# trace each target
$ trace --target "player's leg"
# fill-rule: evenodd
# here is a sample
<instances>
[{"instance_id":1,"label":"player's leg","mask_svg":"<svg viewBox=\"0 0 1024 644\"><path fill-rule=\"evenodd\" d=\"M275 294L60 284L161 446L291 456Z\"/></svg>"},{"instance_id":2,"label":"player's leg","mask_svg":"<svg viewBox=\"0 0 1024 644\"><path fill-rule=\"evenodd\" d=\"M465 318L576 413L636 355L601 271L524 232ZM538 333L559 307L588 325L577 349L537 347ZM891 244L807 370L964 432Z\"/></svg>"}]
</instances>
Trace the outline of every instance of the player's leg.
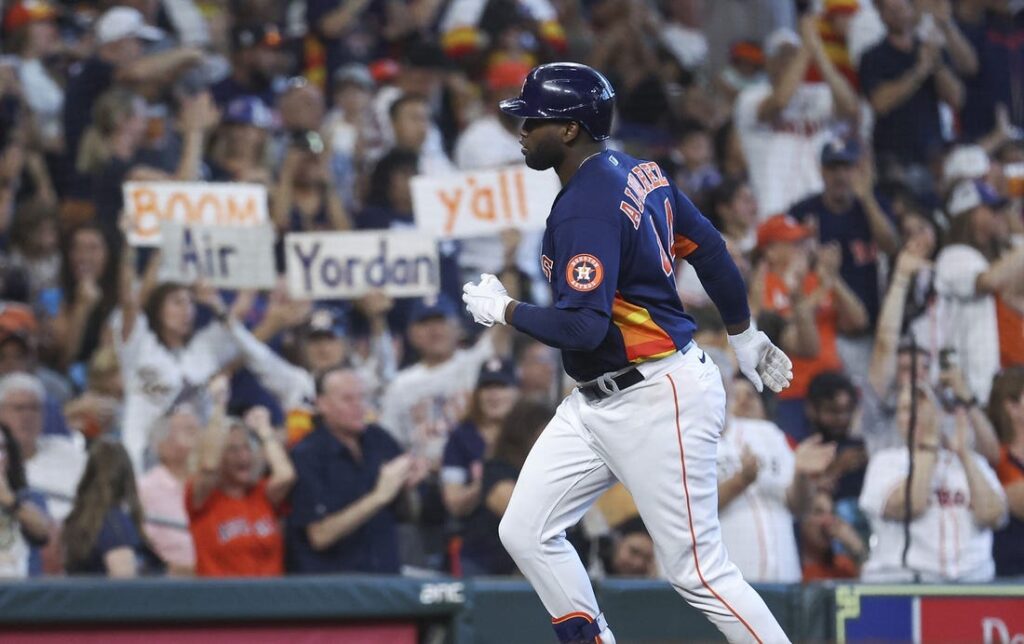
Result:
<instances>
[{"instance_id":1,"label":"player's leg","mask_svg":"<svg viewBox=\"0 0 1024 644\"><path fill-rule=\"evenodd\" d=\"M553 625L561 642L591 642L598 636L603 644L614 644L614 639L602 617L587 572L577 553L565 537L565 530L577 523L596 498L615 482L607 466L594 452L578 418L579 404L575 396L571 396L559 406L555 416L541 434L526 460L499 528L501 541L522 572L530 582L553 619Z\"/></svg>"},{"instance_id":2,"label":"player's leg","mask_svg":"<svg viewBox=\"0 0 1024 644\"><path fill-rule=\"evenodd\" d=\"M622 401L601 409L599 405L584 413L584 421L600 438L599 452L605 455L612 470L628 488L655 543L658 558L674 586L687 602L702 611L731 642L785 642L787 637L758 594L743 579L739 571L728 559L722 542L717 513L717 483L716 460L717 442L723 425L725 396L717 367L699 348L693 347L684 357L667 359L663 366L645 370L646 382L620 394Z\"/></svg>"}]
</instances>

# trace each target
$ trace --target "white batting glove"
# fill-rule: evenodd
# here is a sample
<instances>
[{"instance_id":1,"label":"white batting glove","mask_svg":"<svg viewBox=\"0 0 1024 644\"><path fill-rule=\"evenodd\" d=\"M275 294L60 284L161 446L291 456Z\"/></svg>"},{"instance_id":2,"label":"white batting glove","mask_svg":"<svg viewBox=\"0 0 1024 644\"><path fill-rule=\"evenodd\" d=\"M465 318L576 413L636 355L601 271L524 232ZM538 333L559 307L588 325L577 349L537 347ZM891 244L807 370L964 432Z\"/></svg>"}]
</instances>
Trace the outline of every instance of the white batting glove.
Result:
<instances>
[{"instance_id":1,"label":"white batting glove","mask_svg":"<svg viewBox=\"0 0 1024 644\"><path fill-rule=\"evenodd\" d=\"M793 377L792 363L785 353L771 342L765 333L758 331L752 320L750 325L743 333L728 336L729 342L736 356L740 371L752 382L758 392L762 392L764 385L777 393L788 387Z\"/></svg>"},{"instance_id":2,"label":"white batting glove","mask_svg":"<svg viewBox=\"0 0 1024 644\"><path fill-rule=\"evenodd\" d=\"M466 283L463 288L463 300L469 313L473 316L475 322L487 327L491 327L496 323L505 324L505 310L512 298L507 295L507 291L495 275L487 274L481 274L481 281L477 284L470 282Z\"/></svg>"}]
</instances>

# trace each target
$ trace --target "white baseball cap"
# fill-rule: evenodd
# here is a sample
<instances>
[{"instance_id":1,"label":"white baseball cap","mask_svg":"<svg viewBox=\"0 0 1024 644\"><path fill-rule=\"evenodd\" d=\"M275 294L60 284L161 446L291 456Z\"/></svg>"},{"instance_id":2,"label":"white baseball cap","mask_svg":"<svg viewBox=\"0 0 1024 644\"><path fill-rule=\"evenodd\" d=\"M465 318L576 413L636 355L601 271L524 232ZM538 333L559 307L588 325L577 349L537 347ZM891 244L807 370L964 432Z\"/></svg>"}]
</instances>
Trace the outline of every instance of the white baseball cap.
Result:
<instances>
[{"instance_id":1,"label":"white baseball cap","mask_svg":"<svg viewBox=\"0 0 1024 644\"><path fill-rule=\"evenodd\" d=\"M995 209L1001 208L1008 202L985 182L980 180L965 180L957 184L954 188L948 202L947 211L950 216L955 217L972 211L981 205L985 205Z\"/></svg>"},{"instance_id":2,"label":"white baseball cap","mask_svg":"<svg viewBox=\"0 0 1024 644\"><path fill-rule=\"evenodd\" d=\"M961 145L954 148L947 156L943 168L943 177L947 185L954 182L965 179L975 179L983 177L988 174L990 166L989 156L981 146L975 145Z\"/></svg>"},{"instance_id":3,"label":"white baseball cap","mask_svg":"<svg viewBox=\"0 0 1024 644\"><path fill-rule=\"evenodd\" d=\"M764 50L767 57L772 57L777 53L785 46L800 47L802 43L800 36L793 30L789 28L783 27L772 32L767 38L765 42Z\"/></svg>"},{"instance_id":4,"label":"white baseball cap","mask_svg":"<svg viewBox=\"0 0 1024 644\"><path fill-rule=\"evenodd\" d=\"M159 40L163 35L162 30L145 24L142 14L134 8L119 6L108 10L98 19L95 25L95 34L100 45L131 37L147 40Z\"/></svg>"}]
</instances>

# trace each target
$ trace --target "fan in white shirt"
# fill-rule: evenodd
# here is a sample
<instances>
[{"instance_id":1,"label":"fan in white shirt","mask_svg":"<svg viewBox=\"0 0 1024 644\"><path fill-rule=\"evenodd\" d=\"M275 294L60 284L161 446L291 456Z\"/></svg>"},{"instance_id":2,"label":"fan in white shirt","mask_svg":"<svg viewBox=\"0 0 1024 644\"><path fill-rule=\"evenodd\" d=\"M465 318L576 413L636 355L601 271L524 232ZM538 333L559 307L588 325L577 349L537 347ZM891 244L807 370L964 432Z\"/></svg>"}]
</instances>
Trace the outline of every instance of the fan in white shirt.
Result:
<instances>
[{"instance_id":1,"label":"fan in white shirt","mask_svg":"<svg viewBox=\"0 0 1024 644\"><path fill-rule=\"evenodd\" d=\"M862 580L874 582L983 582L992 580L995 572L992 550L992 530L1005 522L1007 515L1006 498L993 470L984 458L970 448L970 426L963 408L957 411L954 430L949 435L941 428L939 408L931 390L921 384L917 386L916 416L913 447L914 469L912 481L908 481L910 451L907 446L912 404L910 384L903 386L898 398L897 423L904 445L878 451L870 458L859 505L870 521L873 535L871 554L862 569ZM902 555L905 545L904 522L908 513L905 498L910 485L910 542L904 568Z\"/></svg>"},{"instance_id":2,"label":"fan in white shirt","mask_svg":"<svg viewBox=\"0 0 1024 644\"><path fill-rule=\"evenodd\" d=\"M140 306L139 296L134 287L134 248L125 247L120 290L121 307L110 317L114 343L120 362L125 395L122 441L138 474L144 472L150 431L154 422L177 402L194 396L205 401L205 386L210 379L240 354L228 325L240 325L226 309L216 290L208 286L194 289L180 284L160 283L147 294L144 311ZM196 301L211 307L216 319L196 333L195 327ZM151 280L157 262L152 260L146 279Z\"/></svg>"},{"instance_id":3,"label":"fan in white shirt","mask_svg":"<svg viewBox=\"0 0 1024 644\"><path fill-rule=\"evenodd\" d=\"M43 434L43 414L45 395L42 383L36 376L23 373L13 373L0 379L0 422L7 426L19 446L29 487L47 498L47 507L52 517L61 522L70 511L76 488L85 466L86 458L82 436L76 432L73 436Z\"/></svg>"},{"instance_id":4,"label":"fan in white shirt","mask_svg":"<svg viewBox=\"0 0 1024 644\"><path fill-rule=\"evenodd\" d=\"M734 120L759 206L761 219L787 210L792 204L811 194L820 192L823 186L818 160L822 147L833 138L842 118L853 119L857 116L858 101L855 93L828 58L812 20L809 27L802 23L803 39L789 29L780 29L769 36L766 45L768 80L743 90L736 101ZM822 73L826 83L810 83L803 81L812 62Z\"/></svg>"},{"instance_id":5,"label":"fan in white shirt","mask_svg":"<svg viewBox=\"0 0 1024 644\"><path fill-rule=\"evenodd\" d=\"M390 384L383 398L380 421L383 428L392 434L401 446L416 455L426 457L435 468L439 467L444 446L450 432L464 416L481 367L486 361L495 356L494 329L486 331L472 348L457 349L458 329L454 305L443 297L418 303L410 317L409 336L410 342L421 356L420 362L401 370Z\"/></svg>"},{"instance_id":6,"label":"fan in white shirt","mask_svg":"<svg viewBox=\"0 0 1024 644\"><path fill-rule=\"evenodd\" d=\"M718 448L719 511L723 540L730 559L740 570L745 580L753 582L794 583L801 581L802 573L794 531L794 519L810 508L813 492L809 477L823 473L834 458L836 445L822 443L819 436L807 439L794 450L781 430L774 424L765 420L761 399L747 379L741 376L732 381L729 391L730 414Z\"/></svg>"},{"instance_id":7,"label":"fan in white shirt","mask_svg":"<svg viewBox=\"0 0 1024 644\"><path fill-rule=\"evenodd\" d=\"M941 250L935 262L934 288L937 296L925 322L914 325L918 341L933 354L932 365L938 365L937 355L943 350L952 349L956 352L961 368L974 395L982 405L987 402L993 378L1000 368L999 337L994 294L1012 289L1024 273L1024 246L1005 251L1003 245L1008 239L1006 203L993 189L981 180L962 181L953 188L947 209L951 219L948 237L951 243Z\"/></svg>"}]
</instances>

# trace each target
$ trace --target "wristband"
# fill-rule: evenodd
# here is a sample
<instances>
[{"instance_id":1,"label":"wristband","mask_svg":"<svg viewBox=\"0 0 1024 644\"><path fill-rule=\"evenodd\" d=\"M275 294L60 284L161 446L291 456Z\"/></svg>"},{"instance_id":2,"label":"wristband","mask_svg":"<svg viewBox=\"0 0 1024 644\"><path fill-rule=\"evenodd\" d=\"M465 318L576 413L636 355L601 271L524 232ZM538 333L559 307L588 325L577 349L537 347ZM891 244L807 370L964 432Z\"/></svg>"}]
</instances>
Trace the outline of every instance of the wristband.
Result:
<instances>
[{"instance_id":1,"label":"wristband","mask_svg":"<svg viewBox=\"0 0 1024 644\"><path fill-rule=\"evenodd\" d=\"M920 444L915 445L915 449L932 452L938 452L939 448L937 444L932 445Z\"/></svg>"}]
</instances>

